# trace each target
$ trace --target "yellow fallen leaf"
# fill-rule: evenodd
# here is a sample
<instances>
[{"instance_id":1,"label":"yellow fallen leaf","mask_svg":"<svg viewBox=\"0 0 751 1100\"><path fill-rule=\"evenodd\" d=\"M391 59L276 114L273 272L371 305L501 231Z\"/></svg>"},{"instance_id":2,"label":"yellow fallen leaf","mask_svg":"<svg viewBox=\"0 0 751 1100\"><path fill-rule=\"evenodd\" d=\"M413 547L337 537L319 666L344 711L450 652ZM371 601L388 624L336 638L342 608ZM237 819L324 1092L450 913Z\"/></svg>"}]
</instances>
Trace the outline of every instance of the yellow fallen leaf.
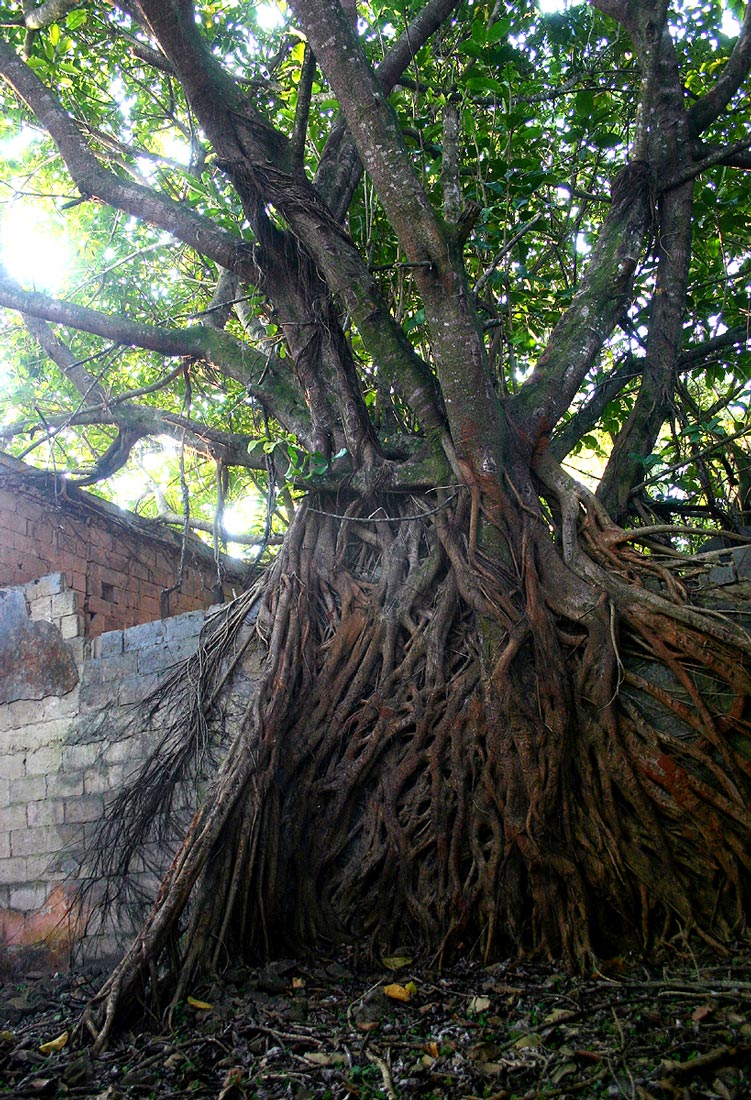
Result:
<instances>
[{"instance_id":1,"label":"yellow fallen leaf","mask_svg":"<svg viewBox=\"0 0 751 1100\"><path fill-rule=\"evenodd\" d=\"M195 998L191 996L187 996L187 1003L192 1007L199 1010L208 1011L213 1009L213 1005L204 1001Z\"/></svg>"},{"instance_id":2,"label":"yellow fallen leaf","mask_svg":"<svg viewBox=\"0 0 751 1100\"><path fill-rule=\"evenodd\" d=\"M406 987L396 983L392 983L384 987L383 991L386 996L393 1000L404 1002L409 1002L412 996L412 992Z\"/></svg>"},{"instance_id":3,"label":"yellow fallen leaf","mask_svg":"<svg viewBox=\"0 0 751 1100\"><path fill-rule=\"evenodd\" d=\"M468 1012L472 1015L477 1015L486 1011L490 1006L490 999L483 996L474 996L470 1001L468 1008Z\"/></svg>"},{"instance_id":4,"label":"yellow fallen leaf","mask_svg":"<svg viewBox=\"0 0 751 1100\"><path fill-rule=\"evenodd\" d=\"M40 1045L39 1049L41 1053L48 1054L59 1051L67 1044L69 1034L67 1030L54 1039Z\"/></svg>"},{"instance_id":5,"label":"yellow fallen leaf","mask_svg":"<svg viewBox=\"0 0 751 1100\"><path fill-rule=\"evenodd\" d=\"M520 1037L513 1045L514 1049L520 1050L527 1049L535 1049L543 1045L543 1041L539 1034L533 1033Z\"/></svg>"},{"instance_id":6,"label":"yellow fallen leaf","mask_svg":"<svg viewBox=\"0 0 751 1100\"><path fill-rule=\"evenodd\" d=\"M544 1017L544 1023L557 1023L570 1017L571 1015L570 1010L556 1008Z\"/></svg>"},{"instance_id":7,"label":"yellow fallen leaf","mask_svg":"<svg viewBox=\"0 0 751 1100\"><path fill-rule=\"evenodd\" d=\"M341 1066L347 1064L347 1059L344 1054L337 1052L313 1052L304 1054L305 1060L312 1064L326 1067L329 1066Z\"/></svg>"},{"instance_id":8,"label":"yellow fallen leaf","mask_svg":"<svg viewBox=\"0 0 751 1100\"><path fill-rule=\"evenodd\" d=\"M0 1040L10 1043L14 1042L15 1037L13 1032L6 1030L2 1030L4 1031L0 1031Z\"/></svg>"},{"instance_id":9,"label":"yellow fallen leaf","mask_svg":"<svg viewBox=\"0 0 751 1100\"><path fill-rule=\"evenodd\" d=\"M415 995L417 993L417 989L416 985L414 981L410 981L405 984L405 988L407 992L411 995Z\"/></svg>"},{"instance_id":10,"label":"yellow fallen leaf","mask_svg":"<svg viewBox=\"0 0 751 1100\"><path fill-rule=\"evenodd\" d=\"M431 1041L423 1045L423 1049L430 1058L434 1060L438 1058L440 1053L437 1043L435 1041Z\"/></svg>"},{"instance_id":11,"label":"yellow fallen leaf","mask_svg":"<svg viewBox=\"0 0 751 1100\"><path fill-rule=\"evenodd\" d=\"M413 961L413 959L409 957L396 955L382 957L381 961L383 966L390 970L395 971L411 965Z\"/></svg>"},{"instance_id":12,"label":"yellow fallen leaf","mask_svg":"<svg viewBox=\"0 0 751 1100\"><path fill-rule=\"evenodd\" d=\"M467 1051L467 1057L476 1062L481 1063L495 1062L504 1049L498 1044L491 1041L481 1041L471 1045Z\"/></svg>"}]
</instances>

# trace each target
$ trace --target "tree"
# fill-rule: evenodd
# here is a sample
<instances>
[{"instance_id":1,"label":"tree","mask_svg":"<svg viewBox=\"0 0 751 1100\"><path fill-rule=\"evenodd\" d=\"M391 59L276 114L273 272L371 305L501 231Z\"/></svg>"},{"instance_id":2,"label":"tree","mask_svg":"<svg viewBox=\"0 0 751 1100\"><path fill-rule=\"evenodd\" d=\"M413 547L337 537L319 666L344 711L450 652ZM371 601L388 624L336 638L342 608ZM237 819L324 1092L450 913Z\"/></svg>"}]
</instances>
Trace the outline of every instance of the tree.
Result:
<instances>
[{"instance_id":1,"label":"tree","mask_svg":"<svg viewBox=\"0 0 751 1100\"><path fill-rule=\"evenodd\" d=\"M51 1L6 18L0 68L9 88L5 126L45 135L21 147L13 188L51 193L100 276L60 299L1 278L0 295L58 370L22 407L34 354L20 328L14 361L21 381L5 433L17 449L52 439L89 483L127 464L139 440L170 434L217 467L221 498L255 476L274 507L282 487L297 498L283 544L231 619L233 635L251 610L266 657L257 696L179 850L143 929L93 1006L88 1020L99 1044L162 964L175 999L196 971L230 955L258 956L324 941L363 940L377 950L408 942L443 957L454 950L533 952L582 965L614 944L647 945L689 929L716 943L743 928L749 898L749 638L733 621L699 607L690 582L701 523L741 531L747 502L748 251L746 80L751 59L751 8L720 30L723 8L650 0L601 0L544 17L530 4L501 7L293 0L278 30L263 33L247 3L129 0L112 9Z\"/></svg>"}]
</instances>

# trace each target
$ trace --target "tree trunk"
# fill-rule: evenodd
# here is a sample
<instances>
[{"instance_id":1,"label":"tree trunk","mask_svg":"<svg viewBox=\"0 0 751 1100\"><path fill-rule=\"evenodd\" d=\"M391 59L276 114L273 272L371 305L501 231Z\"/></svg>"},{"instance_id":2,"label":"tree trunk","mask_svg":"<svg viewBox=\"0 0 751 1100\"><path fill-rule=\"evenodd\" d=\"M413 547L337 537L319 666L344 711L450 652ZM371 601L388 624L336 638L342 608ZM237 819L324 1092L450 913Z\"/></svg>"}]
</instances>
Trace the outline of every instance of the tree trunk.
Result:
<instances>
[{"instance_id":1,"label":"tree trunk","mask_svg":"<svg viewBox=\"0 0 751 1100\"><path fill-rule=\"evenodd\" d=\"M420 496L312 496L299 513L261 591L242 597L235 618L238 630L250 605L262 600L254 629L266 652L258 692L177 855L143 930L87 1012L86 1023L101 1049L114 1025L147 994L175 1003L198 971L214 971L229 957L257 959L333 943L356 943L375 955L406 945L440 959L459 950L491 958L527 952L582 967L599 954L651 946L680 929L723 940L742 927L748 892L751 771L743 717L749 685L749 639L737 626L692 607L677 571L630 548L628 535L608 522L598 503L546 457L538 465L539 487L558 519L556 544L545 521L510 488L487 484L480 496L460 487ZM478 547L477 526L504 542L510 566L501 567ZM166 979L154 977L169 957Z\"/></svg>"}]
</instances>

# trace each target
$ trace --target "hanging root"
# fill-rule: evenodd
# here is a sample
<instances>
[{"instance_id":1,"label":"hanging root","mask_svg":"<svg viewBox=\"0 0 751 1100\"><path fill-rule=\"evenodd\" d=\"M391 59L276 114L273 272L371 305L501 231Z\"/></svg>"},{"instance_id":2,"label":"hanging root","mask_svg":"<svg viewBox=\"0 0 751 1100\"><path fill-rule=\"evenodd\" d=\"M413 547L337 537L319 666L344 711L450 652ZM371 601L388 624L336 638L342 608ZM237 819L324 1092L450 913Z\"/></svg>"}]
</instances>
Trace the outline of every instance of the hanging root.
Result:
<instances>
[{"instance_id":1,"label":"hanging root","mask_svg":"<svg viewBox=\"0 0 751 1100\"><path fill-rule=\"evenodd\" d=\"M491 957L527 951L585 966L599 952L653 942L658 930L692 926L708 937L726 938L741 928L748 903L751 769L746 714L751 646L741 630L688 606L679 582L656 592L645 586L656 565L611 537L594 503L551 474L545 491L556 504L560 541L556 547L541 516L498 494L486 498L478 520L467 492L446 499L441 508L393 496L344 505L324 498L300 510L262 589L239 603L226 638L242 639L251 605L259 609L252 631L265 647L262 675L211 788L191 823L138 938L86 1013L100 1050L125 1008L148 996L161 1008L182 996L198 970L220 970L227 959L264 957L327 942L355 942L376 953L406 944L439 956L460 949ZM214 705L226 665L226 645L196 698ZM120 806L120 818L143 815L136 802ZM488 537L506 552L485 554Z\"/></svg>"}]
</instances>

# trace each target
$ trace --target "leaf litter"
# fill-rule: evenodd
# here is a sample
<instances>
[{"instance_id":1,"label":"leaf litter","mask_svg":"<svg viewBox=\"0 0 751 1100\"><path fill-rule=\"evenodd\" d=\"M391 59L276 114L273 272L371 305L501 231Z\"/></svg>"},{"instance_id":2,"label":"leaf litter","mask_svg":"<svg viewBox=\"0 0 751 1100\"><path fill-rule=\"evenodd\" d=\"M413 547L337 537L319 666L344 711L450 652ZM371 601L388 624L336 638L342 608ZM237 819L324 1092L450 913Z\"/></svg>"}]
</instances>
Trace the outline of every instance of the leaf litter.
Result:
<instances>
[{"instance_id":1,"label":"leaf litter","mask_svg":"<svg viewBox=\"0 0 751 1100\"><path fill-rule=\"evenodd\" d=\"M395 956L386 956L377 967L363 970L350 957L285 962L228 971L216 982L197 986L173 1014L171 1029L153 1020L150 1027L121 1035L99 1059L67 1040L98 979L91 975L14 975L0 984L0 1097L62 1097L110 1100L209 1097L224 1100L399 1100L404 1097L462 1100L548 1100L584 1097L645 1100L740 1100L751 1095L751 955L745 951L723 961L673 958L661 968L622 960L583 979L544 965L459 963L439 971L408 956L399 956L399 984L393 982Z\"/></svg>"}]
</instances>

